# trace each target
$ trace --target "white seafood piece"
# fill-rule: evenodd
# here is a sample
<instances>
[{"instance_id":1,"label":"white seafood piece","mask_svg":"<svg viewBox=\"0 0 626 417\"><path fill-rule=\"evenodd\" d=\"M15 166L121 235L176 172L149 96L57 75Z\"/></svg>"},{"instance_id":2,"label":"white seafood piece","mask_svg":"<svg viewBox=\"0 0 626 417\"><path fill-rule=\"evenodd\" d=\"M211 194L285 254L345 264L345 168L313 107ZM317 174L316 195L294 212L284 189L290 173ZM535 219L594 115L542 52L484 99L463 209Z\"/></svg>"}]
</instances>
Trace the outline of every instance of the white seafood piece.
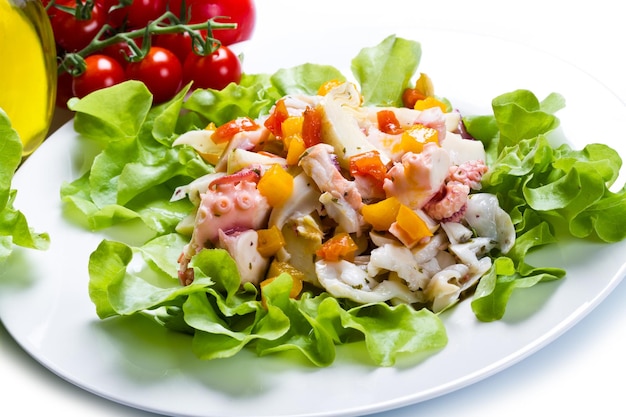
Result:
<instances>
[{"instance_id":1,"label":"white seafood piece","mask_svg":"<svg viewBox=\"0 0 626 417\"><path fill-rule=\"evenodd\" d=\"M355 233L359 234L364 224L361 214L344 199L335 197L331 192L323 192L319 199L320 203L323 205L327 215L336 222L340 229L348 233Z\"/></svg>"},{"instance_id":2,"label":"white seafood piece","mask_svg":"<svg viewBox=\"0 0 626 417\"><path fill-rule=\"evenodd\" d=\"M281 229L289 220L301 218L315 211L321 211L321 206L319 199L321 193L311 178L303 172L294 177L293 186L293 191L290 197L282 206L274 208L271 213L268 221L269 227L275 226Z\"/></svg>"},{"instance_id":3,"label":"white seafood piece","mask_svg":"<svg viewBox=\"0 0 626 417\"><path fill-rule=\"evenodd\" d=\"M494 246L493 242L490 238L476 237L467 242L458 244L453 244L449 246L449 250L460 260L460 262L468 267L467 275L463 282L462 290L469 288L475 284L491 267L492 263L491 258L487 254Z\"/></svg>"},{"instance_id":4,"label":"white seafood piece","mask_svg":"<svg viewBox=\"0 0 626 417\"><path fill-rule=\"evenodd\" d=\"M393 271L407 283L408 288L412 291L417 291L425 288L429 280L429 276L417 262L410 249L403 245L397 244L386 244L371 251L370 260L367 267L367 272L370 277L376 276L382 271Z\"/></svg>"},{"instance_id":5,"label":"white seafood piece","mask_svg":"<svg viewBox=\"0 0 626 417\"><path fill-rule=\"evenodd\" d=\"M232 150L228 155L224 155L227 161L227 173L231 174L246 168L258 168L259 172L261 175L274 164L278 164L284 168L287 166L286 159L276 155L264 153L264 154L243 149L238 148Z\"/></svg>"},{"instance_id":6,"label":"white seafood piece","mask_svg":"<svg viewBox=\"0 0 626 417\"><path fill-rule=\"evenodd\" d=\"M432 310L436 313L441 311L455 303L458 299L462 290L459 281L467 274L468 270L467 266L460 264L456 264L443 269L435 274L430 281L426 289L425 294L432 303Z\"/></svg>"},{"instance_id":7,"label":"white seafood piece","mask_svg":"<svg viewBox=\"0 0 626 417\"><path fill-rule=\"evenodd\" d=\"M288 221L282 229L282 233L285 243L284 247L279 250L276 255L276 259L281 262L287 262L296 269L303 273L303 280L319 287L319 282L316 274L313 253L321 246L324 233L312 215L306 215Z\"/></svg>"},{"instance_id":8,"label":"white seafood piece","mask_svg":"<svg viewBox=\"0 0 626 417\"><path fill-rule=\"evenodd\" d=\"M188 131L180 135L172 144L172 146L188 145L195 149L204 159L211 163L215 163L217 159L223 152L227 145L227 143L215 143L212 138L212 136L215 131L214 129L197 129Z\"/></svg>"},{"instance_id":9,"label":"white seafood piece","mask_svg":"<svg viewBox=\"0 0 626 417\"><path fill-rule=\"evenodd\" d=\"M239 149L252 150L267 140L270 136L270 132L262 123L256 130L242 131L235 134L230 140L224 150L219 160L215 166L215 171L227 171L228 157L234 149Z\"/></svg>"},{"instance_id":10,"label":"white seafood piece","mask_svg":"<svg viewBox=\"0 0 626 417\"><path fill-rule=\"evenodd\" d=\"M404 155L399 163L395 163L388 173L383 185L387 197L394 196L407 206L413 209L422 208L441 188L449 173L450 159L447 151L433 143L427 143L421 153L415 153L409 152Z\"/></svg>"},{"instance_id":11,"label":"white seafood piece","mask_svg":"<svg viewBox=\"0 0 626 417\"><path fill-rule=\"evenodd\" d=\"M324 97L327 99L331 99L344 106L356 109L361 107L362 97L355 84L350 82L344 82L334 87L328 91Z\"/></svg>"},{"instance_id":12,"label":"white seafood piece","mask_svg":"<svg viewBox=\"0 0 626 417\"><path fill-rule=\"evenodd\" d=\"M457 222L448 222L444 223L441 223L441 227L445 232L451 244L455 244L464 243L468 241L472 238L473 234L472 230L467 227L461 223Z\"/></svg>"},{"instance_id":13,"label":"white seafood piece","mask_svg":"<svg viewBox=\"0 0 626 417\"><path fill-rule=\"evenodd\" d=\"M461 262L471 267L477 263L479 258L483 257L494 247L494 243L492 239L485 237L475 237L466 242L449 245L449 249L461 260Z\"/></svg>"},{"instance_id":14,"label":"white seafood piece","mask_svg":"<svg viewBox=\"0 0 626 417\"><path fill-rule=\"evenodd\" d=\"M401 127L406 128L419 124L436 130L438 134L438 139L440 143L446 138L448 133L457 129L460 119L458 112L444 113L439 107L435 107L423 110L417 110L403 107L399 108L393 107L361 107L355 110L357 118L361 127L367 129L371 126L378 126L377 113L382 110L389 110L393 112L397 119Z\"/></svg>"},{"instance_id":15,"label":"white seafood piece","mask_svg":"<svg viewBox=\"0 0 626 417\"><path fill-rule=\"evenodd\" d=\"M422 264L433 258L437 256L437 254L446 248L447 244L445 236L441 233L435 233L426 243L415 246L411 249L412 254L418 264Z\"/></svg>"},{"instance_id":16,"label":"white seafood piece","mask_svg":"<svg viewBox=\"0 0 626 417\"><path fill-rule=\"evenodd\" d=\"M484 147L481 141L462 138L459 134L450 132L446 136L445 140L440 141L441 147L447 150L450 156L451 163L455 165L460 165L466 162L477 160L486 161L486 156Z\"/></svg>"},{"instance_id":17,"label":"white seafood piece","mask_svg":"<svg viewBox=\"0 0 626 417\"><path fill-rule=\"evenodd\" d=\"M352 206L356 209L360 209L363 203L355 183L345 178L334 163L336 155L332 147L326 144L322 143L309 147L300 159L299 164L302 168L315 182L319 189L323 192L329 192L336 198L345 199Z\"/></svg>"},{"instance_id":18,"label":"white seafood piece","mask_svg":"<svg viewBox=\"0 0 626 417\"><path fill-rule=\"evenodd\" d=\"M312 108L316 107L320 100L320 96L313 96L302 94L295 94L291 95L284 96L284 103L288 113L291 116L301 116L307 108Z\"/></svg>"},{"instance_id":19,"label":"white seafood piece","mask_svg":"<svg viewBox=\"0 0 626 417\"><path fill-rule=\"evenodd\" d=\"M322 120L321 133L324 141L332 146L340 164L344 169L348 169L350 158L356 155L371 151L377 151L377 149L373 144L369 142L365 134L359 125L358 121L354 116L353 107L341 98L337 98L336 94L326 94L320 102L319 106L322 116ZM381 154L382 164L386 164L390 161L386 155Z\"/></svg>"},{"instance_id":20,"label":"white seafood piece","mask_svg":"<svg viewBox=\"0 0 626 417\"><path fill-rule=\"evenodd\" d=\"M172 202L181 200L187 197L196 207L201 203L201 194L207 191L210 183L216 179L224 176L227 174L220 172L216 172L214 173L206 174L196 179L189 183L176 188L170 200Z\"/></svg>"},{"instance_id":21,"label":"white seafood piece","mask_svg":"<svg viewBox=\"0 0 626 417\"><path fill-rule=\"evenodd\" d=\"M240 275L242 284L248 282L258 285L265 275L269 265L269 259L262 256L258 251L258 233L254 230L247 230L230 234L226 234L221 229L219 232L219 247L226 249L235 261Z\"/></svg>"},{"instance_id":22,"label":"white seafood piece","mask_svg":"<svg viewBox=\"0 0 626 417\"><path fill-rule=\"evenodd\" d=\"M363 204L361 196L355 183L345 178L334 164L333 160L335 155L331 146L322 143L310 147L301 158L299 164L307 175L311 177L321 192L320 201L324 206L328 215L338 223L345 232L352 233L359 232L363 223L359 211Z\"/></svg>"},{"instance_id":23,"label":"white seafood piece","mask_svg":"<svg viewBox=\"0 0 626 417\"><path fill-rule=\"evenodd\" d=\"M334 297L339 298L346 298L362 304L369 303L383 302L393 300L398 300L402 302L411 304L419 301L419 295L412 292L404 285L398 281L386 280L380 283L370 279L366 271L353 263L343 260L335 262L329 262L321 260L315 263L317 275L320 283L325 290Z\"/></svg>"},{"instance_id":24,"label":"white seafood piece","mask_svg":"<svg viewBox=\"0 0 626 417\"><path fill-rule=\"evenodd\" d=\"M488 193L471 194L467 202L467 206L464 217L470 227L473 228L478 236L489 238L494 241L502 253L506 253L511 249L515 242L515 229L509 214L500 207L496 196Z\"/></svg>"}]
</instances>

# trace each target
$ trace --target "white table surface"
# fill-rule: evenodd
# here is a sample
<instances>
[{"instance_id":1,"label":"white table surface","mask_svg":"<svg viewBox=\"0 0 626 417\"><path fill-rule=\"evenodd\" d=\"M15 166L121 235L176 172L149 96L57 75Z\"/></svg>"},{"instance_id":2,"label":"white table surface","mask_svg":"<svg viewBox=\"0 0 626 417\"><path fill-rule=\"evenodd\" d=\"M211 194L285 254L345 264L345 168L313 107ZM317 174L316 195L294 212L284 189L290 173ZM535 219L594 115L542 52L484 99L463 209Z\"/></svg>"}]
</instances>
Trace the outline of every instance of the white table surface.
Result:
<instances>
[{"instance_id":1,"label":"white table surface","mask_svg":"<svg viewBox=\"0 0 626 417\"><path fill-rule=\"evenodd\" d=\"M427 27L453 29L494 36L546 51L585 71L611 90L626 103L626 26L616 1L598 0L593 2L571 1L538 1L510 2L449 0L445 1L367 0L317 0L313 1L285 0L257 0L258 17L255 39L273 38L279 30L288 36L291 31L322 30L353 22L386 25L419 25ZM531 356L497 374L470 386L440 397L413 406L376 414L380 417L429 416L462 416L583 415L620 415L623 411L623 377L626 367L626 283L622 283L589 315L558 339ZM0 322L0 414L8 416L26 416L50 413L67 417L80 416L147 416L151 414L116 404L75 387L50 372L25 353L11 337Z\"/></svg>"}]
</instances>

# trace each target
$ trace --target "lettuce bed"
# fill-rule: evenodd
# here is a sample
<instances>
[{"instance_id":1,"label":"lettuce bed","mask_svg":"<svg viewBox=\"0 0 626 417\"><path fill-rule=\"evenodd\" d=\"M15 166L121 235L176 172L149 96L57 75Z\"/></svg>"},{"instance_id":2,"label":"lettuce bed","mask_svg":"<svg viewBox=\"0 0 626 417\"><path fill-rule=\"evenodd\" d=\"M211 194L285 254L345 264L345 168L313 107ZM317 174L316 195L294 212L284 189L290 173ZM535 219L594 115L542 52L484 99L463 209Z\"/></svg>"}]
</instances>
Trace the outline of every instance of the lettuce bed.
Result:
<instances>
[{"instance_id":1,"label":"lettuce bed","mask_svg":"<svg viewBox=\"0 0 626 417\"><path fill-rule=\"evenodd\" d=\"M23 213L13 205L18 191L11 188L13 176L22 161L22 144L18 134L12 127L7 114L0 107L0 265L6 261L13 251L15 246L41 250L45 250L49 244L49 236L45 233L37 233L29 227L28 222Z\"/></svg>"},{"instance_id":2,"label":"lettuce bed","mask_svg":"<svg viewBox=\"0 0 626 417\"><path fill-rule=\"evenodd\" d=\"M209 121L220 124L240 116L254 117L267 113L276 100L289 93L314 93L326 80L347 78L338 69L328 65L306 64L268 74L245 74L239 86L232 84L221 91L208 90L184 91L169 102L153 108L151 96L143 84L131 81L70 101L69 106L75 113L75 131L101 148L85 175L62 187L61 196L68 211L78 212L93 231L132 220L141 222L151 232L151 238L138 247L105 239L91 256L89 264L89 294L101 319L140 313L171 329L193 335L193 350L200 359L231 357L247 346L261 355L295 349L317 366L329 366L335 359L335 345L363 340L374 364L390 367L402 353L435 353L447 344L446 330L439 316L425 309L418 311L407 305L390 306L386 304L357 305L322 294L304 293L297 301L288 297L293 280L285 273L263 289L263 300L255 287L241 284L233 260L221 249L203 250L191 260L196 278L191 286L180 287L177 277L177 259L187 240L175 232L175 225L193 209L187 201L169 202L175 188L214 170L189 147L171 147L175 139L186 130L204 128ZM535 267L524 261L530 251L564 238L582 238L616 242L626 237L626 190L610 191L622 162L617 152L602 144L592 144L577 152L565 144L552 148L547 137L560 123L555 113L565 105L562 97L555 93L540 102L531 91L517 90L494 98L492 115L463 116L467 131L486 146L490 170L483 180L483 191L497 195L503 208L511 214L518 238L510 254L494 258L493 267L481 280L470 303L479 321L500 320L513 290L564 277L567 271L557 268ZM410 86L419 64L422 49L417 42L390 36L374 47L364 49L353 59L351 68L367 105L399 105L403 89Z\"/></svg>"}]
</instances>

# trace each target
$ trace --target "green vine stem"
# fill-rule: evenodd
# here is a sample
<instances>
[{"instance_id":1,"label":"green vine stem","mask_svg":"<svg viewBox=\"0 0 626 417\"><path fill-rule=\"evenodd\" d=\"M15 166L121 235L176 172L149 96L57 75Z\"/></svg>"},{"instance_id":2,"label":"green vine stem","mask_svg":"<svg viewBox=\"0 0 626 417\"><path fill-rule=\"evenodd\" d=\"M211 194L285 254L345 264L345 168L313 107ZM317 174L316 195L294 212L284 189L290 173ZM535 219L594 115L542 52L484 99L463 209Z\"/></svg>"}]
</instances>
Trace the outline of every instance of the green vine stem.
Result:
<instances>
[{"instance_id":1,"label":"green vine stem","mask_svg":"<svg viewBox=\"0 0 626 417\"><path fill-rule=\"evenodd\" d=\"M58 74L69 73L73 76L80 76L85 70L86 66L84 58L109 46L122 42L127 42L131 54L125 58L133 62L141 60L147 53L151 45L151 36L156 35L188 32L192 41L192 50L198 55L208 55L216 51L221 45L220 41L212 37L213 30L233 29L238 26L234 23L215 22L215 19L223 19L223 16L217 16L205 22L193 24L185 24L173 13L167 11L157 19L149 23L146 27L125 32L111 33L113 28L109 24L104 25L87 47L79 51L65 54L60 60L58 67ZM204 38L198 31L207 29L207 34ZM137 45L136 38L142 38L141 48Z\"/></svg>"}]
</instances>

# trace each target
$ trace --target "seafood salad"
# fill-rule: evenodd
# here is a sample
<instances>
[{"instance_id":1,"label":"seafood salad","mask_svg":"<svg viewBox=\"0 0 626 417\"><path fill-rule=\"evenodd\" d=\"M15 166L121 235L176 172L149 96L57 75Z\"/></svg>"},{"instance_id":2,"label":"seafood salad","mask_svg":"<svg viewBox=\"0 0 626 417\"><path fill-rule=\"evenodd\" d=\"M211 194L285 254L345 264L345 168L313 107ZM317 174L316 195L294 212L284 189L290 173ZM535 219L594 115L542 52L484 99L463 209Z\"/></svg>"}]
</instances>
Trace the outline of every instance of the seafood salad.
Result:
<instances>
[{"instance_id":1,"label":"seafood salad","mask_svg":"<svg viewBox=\"0 0 626 417\"><path fill-rule=\"evenodd\" d=\"M235 259L242 281L259 285L283 272L291 273L293 279L323 290L335 297L362 303L388 302L413 304L439 312L453 304L491 268L491 259L487 254L494 248L506 254L515 242L515 231L509 215L501 208L495 195L480 192L481 179L488 169L483 144L479 141L462 137L461 115L434 97L425 94L409 108L362 106L363 99L355 84L333 80L323 85L317 95L289 95L281 98L266 115L254 120L247 117L237 118L219 127L211 126L202 131L191 131L180 136L173 145L190 145L207 158L216 160L215 171L177 189L173 199L190 198L196 210L178 226L178 231L192 235L180 257L179 276L182 286L193 282L193 270L187 264L203 248L223 248Z\"/></svg>"},{"instance_id":2,"label":"seafood salad","mask_svg":"<svg viewBox=\"0 0 626 417\"><path fill-rule=\"evenodd\" d=\"M90 140L95 155L79 178L62 186L61 195L67 215L96 232L129 222L128 235L105 236L89 258L89 296L100 319L136 315L176 332L189 334L194 355L203 360L233 357L246 347L261 356L294 350L317 367L333 364L338 346L362 343L373 364L392 367L400 354L433 354L447 346L446 310L465 297L478 321L487 322L502 319L512 291L567 276L563 268L529 264L528 253L564 238L589 238L612 243L626 238L626 228L615 224L626 218L626 189L610 191L619 174L622 158L609 146L592 142L579 151L547 139L560 125L554 113L564 107L564 98L555 92L540 100L529 90L508 91L492 99L492 114L469 114L436 92L427 71L417 72L421 51L420 43L391 35L375 46L363 48L351 61L352 80L334 66L306 63L267 74L245 73L240 81L221 90L185 89L169 102L155 106L145 85L132 80L68 102L75 114L74 127L81 139Z\"/></svg>"}]
</instances>

